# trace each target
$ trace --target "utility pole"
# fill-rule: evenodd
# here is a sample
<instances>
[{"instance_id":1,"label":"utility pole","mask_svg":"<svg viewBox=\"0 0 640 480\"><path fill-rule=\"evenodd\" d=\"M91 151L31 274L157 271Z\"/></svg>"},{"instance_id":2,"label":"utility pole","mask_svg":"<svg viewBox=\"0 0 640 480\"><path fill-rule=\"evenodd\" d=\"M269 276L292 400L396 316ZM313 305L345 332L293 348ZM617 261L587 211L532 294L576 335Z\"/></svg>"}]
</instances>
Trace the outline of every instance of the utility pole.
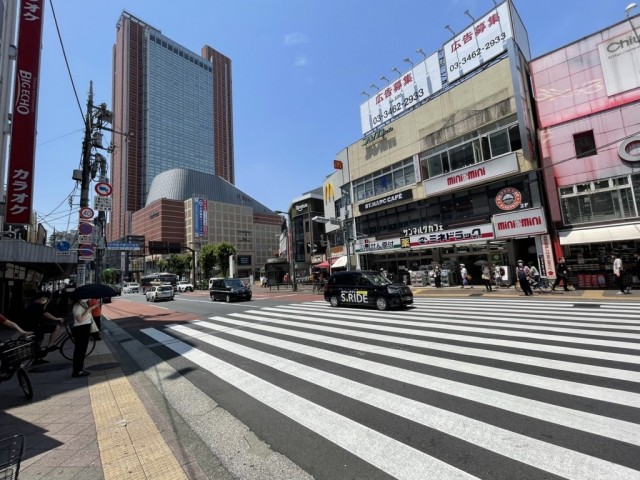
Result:
<instances>
[{"instance_id":1,"label":"utility pole","mask_svg":"<svg viewBox=\"0 0 640 480\"><path fill-rule=\"evenodd\" d=\"M85 131L82 146L82 156L80 177L81 187L80 199L81 215L83 208L89 207L89 194L91 181L94 180L99 171L99 179L102 183L107 181L107 171L106 158L99 153L92 154L94 148L112 152L111 147L103 148L101 130L114 131L104 126L112 121L112 114L106 107L104 103L95 108L93 100L93 83L90 81L85 120ZM96 282L100 282L101 255L104 253L103 244L104 227L106 222L106 213L102 209L94 220L92 232L94 238L98 238L97 245L91 242L94 249L94 255ZM78 270L85 269L89 260L78 260ZM79 221L88 220L92 217L80 216ZM73 178L77 180L75 173Z\"/></svg>"}]
</instances>

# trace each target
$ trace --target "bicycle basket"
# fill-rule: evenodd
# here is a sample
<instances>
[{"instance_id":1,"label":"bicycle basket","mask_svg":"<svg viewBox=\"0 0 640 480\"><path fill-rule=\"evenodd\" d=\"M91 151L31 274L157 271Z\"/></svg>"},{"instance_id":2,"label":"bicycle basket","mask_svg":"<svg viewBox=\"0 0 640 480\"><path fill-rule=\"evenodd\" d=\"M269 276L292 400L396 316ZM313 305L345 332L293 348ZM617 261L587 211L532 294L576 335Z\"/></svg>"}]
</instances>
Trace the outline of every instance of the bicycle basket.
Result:
<instances>
[{"instance_id":1,"label":"bicycle basket","mask_svg":"<svg viewBox=\"0 0 640 480\"><path fill-rule=\"evenodd\" d=\"M22 435L16 435L4 439L0 439L0 480L17 480L20 467L20 464L24 454L25 448L25 437Z\"/></svg>"},{"instance_id":2,"label":"bicycle basket","mask_svg":"<svg viewBox=\"0 0 640 480\"><path fill-rule=\"evenodd\" d=\"M0 349L0 370L7 371L18 367L27 360L34 357L34 353L35 341L28 339L16 339L5 343Z\"/></svg>"}]
</instances>

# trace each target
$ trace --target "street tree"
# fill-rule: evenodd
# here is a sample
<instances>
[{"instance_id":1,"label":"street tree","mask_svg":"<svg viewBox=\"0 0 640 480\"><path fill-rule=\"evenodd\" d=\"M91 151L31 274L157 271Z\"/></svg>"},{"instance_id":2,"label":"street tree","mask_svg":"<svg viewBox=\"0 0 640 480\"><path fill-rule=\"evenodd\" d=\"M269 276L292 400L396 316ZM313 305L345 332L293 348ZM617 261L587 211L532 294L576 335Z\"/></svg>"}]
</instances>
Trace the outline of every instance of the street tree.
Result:
<instances>
[{"instance_id":1,"label":"street tree","mask_svg":"<svg viewBox=\"0 0 640 480\"><path fill-rule=\"evenodd\" d=\"M229 257L232 255L236 255L237 251L235 247L231 243L225 242L221 242L215 246L215 253L216 263L225 278L227 276L229 268Z\"/></svg>"},{"instance_id":2,"label":"street tree","mask_svg":"<svg viewBox=\"0 0 640 480\"><path fill-rule=\"evenodd\" d=\"M216 257L216 246L211 244L206 245L202 246L199 257L199 262L202 273L206 278L210 277L214 267L215 267L217 262Z\"/></svg>"}]
</instances>

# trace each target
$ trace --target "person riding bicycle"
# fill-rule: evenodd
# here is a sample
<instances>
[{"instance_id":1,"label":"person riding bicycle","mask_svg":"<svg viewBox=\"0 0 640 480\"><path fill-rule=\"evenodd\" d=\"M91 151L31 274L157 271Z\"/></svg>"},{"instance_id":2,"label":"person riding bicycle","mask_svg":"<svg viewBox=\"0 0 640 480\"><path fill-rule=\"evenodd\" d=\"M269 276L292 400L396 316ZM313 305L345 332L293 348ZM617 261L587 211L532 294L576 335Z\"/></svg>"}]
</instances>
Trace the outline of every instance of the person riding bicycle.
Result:
<instances>
[{"instance_id":1,"label":"person riding bicycle","mask_svg":"<svg viewBox=\"0 0 640 480\"><path fill-rule=\"evenodd\" d=\"M61 333L63 328L64 318L57 317L46 311L46 306L50 299L49 293L45 292L39 292L36 297L26 308L24 312L24 320L21 325L23 329L34 331L36 347L38 349L37 360L33 363L34 365L48 363L44 358L47 352L57 349L54 345L56 340ZM41 344L46 333L50 334L47 346L43 348Z\"/></svg>"},{"instance_id":2,"label":"person riding bicycle","mask_svg":"<svg viewBox=\"0 0 640 480\"><path fill-rule=\"evenodd\" d=\"M540 280L540 274L537 268L534 264L534 262L528 262L528 264L530 271L531 278L532 278L534 282L534 286L538 284Z\"/></svg>"}]
</instances>

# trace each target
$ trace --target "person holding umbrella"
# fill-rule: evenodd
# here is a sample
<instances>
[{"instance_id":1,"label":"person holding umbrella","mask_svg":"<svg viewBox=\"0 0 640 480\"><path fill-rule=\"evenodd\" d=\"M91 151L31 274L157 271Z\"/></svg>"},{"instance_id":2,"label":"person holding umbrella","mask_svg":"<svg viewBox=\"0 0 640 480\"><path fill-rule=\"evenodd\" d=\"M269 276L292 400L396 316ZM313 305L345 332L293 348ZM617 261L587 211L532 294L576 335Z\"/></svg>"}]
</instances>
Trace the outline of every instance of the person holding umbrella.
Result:
<instances>
[{"instance_id":1,"label":"person holding umbrella","mask_svg":"<svg viewBox=\"0 0 640 480\"><path fill-rule=\"evenodd\" d=\"M71 329L75 344L73 358L73 364L72 377L81 377L88 376L90 373L84 370L84 362L91 332L91 328L93 320L92 315L93 310L100 305L96 304L89 306L86 299L75 300L72 311L73 313L73 324Z\"/></svg>"}]
</instances>

